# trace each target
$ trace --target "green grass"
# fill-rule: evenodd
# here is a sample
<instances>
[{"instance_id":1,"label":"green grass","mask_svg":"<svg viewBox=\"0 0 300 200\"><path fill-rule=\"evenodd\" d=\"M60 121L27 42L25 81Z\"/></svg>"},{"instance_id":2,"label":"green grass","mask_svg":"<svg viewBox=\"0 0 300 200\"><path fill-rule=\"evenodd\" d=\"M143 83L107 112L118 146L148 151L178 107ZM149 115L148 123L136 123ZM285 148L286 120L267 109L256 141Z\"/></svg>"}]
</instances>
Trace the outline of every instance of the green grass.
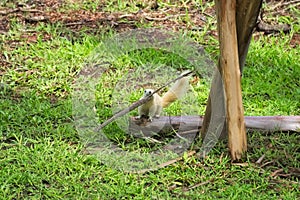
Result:
<instances>
[{"instance_id":1,"label":"green grass","mask_svg":"<svg viewBox=\"0 0 300 200\"><path fill-rule=\"evenodd\" d=\"M300 66L299 61L298 48L286 48L289 44L289 38L286 37L278 41L278 38L263 38L258 41L252 43L243 76L243 90L245 110L246 115L256 115L260 112L260 115L300 115L300 103L298 100L300 97L299 82L300 84Z\"/></svg>"},{"instance_id":2,"label":"green grass","mask_svg":"<svg viewBox=\"0 0 300 200\"><path fill-rule=\"evenodd\" d=\"M35 26L18 23L17 19L12 19L10 32L0 37L0 47L5 65L0 66L0 181L0 199L217 199L295 199L300 198L299 178L300 158L299 133L277 133L248 132L249 151L243 161L245 166L231 164L226 141L220 141L204 160L191 157L186 157L181 161L162 169L142 174L138 174L123 172L109 166L93 155L86 155L85 147L75 127L71 95L73 83L78 73L84 66L87 57L100 44L116 32L112 31L96 35L90 35L83 32L74 33L61 24L41 23ZM289 45L292 33L299 30L298 22L292 22L294 29L289 35L265 36L252 41L244 70L242 82L245 115L300 115L300 77L299 45L293 48ZM187 61L175 54L149 49L134 51L119 57L106 66L108 70L100 79L95 96L98 120L103 121L111 115L116 101L113 96L119 93L116 86L132 70L139 68L141 73L156 66L171 66L173 70L187 67ZM116 125L107 128L107 133L115 143L124 149L147 151L158 146L124 134ZM181 31L205 46L213 60L217 59L216 39L206 34L208 27L199 32ZM208 89L207 85L200 81L192 84L192 93L197 98L195 110L186 111L203 115ZM126 92L126 101L132 102L141 96L141 86ZM36 42L28 43L22 36L29 33L19 30L31 30L38 35ZM111 6L106 8L113 10L123 9L124 5L117 1L112 1ZM96 9L96 2L84 1L85 9ZM179 108L185 105L176 104L169 110L170 114L180 113ZM264 154L263 166L255 163ZM68 4L63 9L81 9L82 5L75 8ZM281 176L271 176L278 169L282 169ZM156 86L164 82L156 79L152 85ZM120 158L112 161L121 163L127 158ZM171 6L171 2L163 1L162 6ZM122 90L126 85L118 85ZM138 114L135 110L132 115Z\"/></svg>"}]
</instances>

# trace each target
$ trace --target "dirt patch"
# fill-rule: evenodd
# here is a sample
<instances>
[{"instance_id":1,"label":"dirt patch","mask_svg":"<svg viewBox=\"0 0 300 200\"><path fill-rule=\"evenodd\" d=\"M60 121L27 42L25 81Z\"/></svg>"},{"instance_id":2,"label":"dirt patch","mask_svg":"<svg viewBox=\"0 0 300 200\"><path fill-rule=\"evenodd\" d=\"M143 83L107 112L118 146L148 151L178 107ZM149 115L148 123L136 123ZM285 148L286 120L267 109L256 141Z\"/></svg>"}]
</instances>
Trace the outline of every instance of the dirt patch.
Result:
<instances>
[{"instance_id":1,"label":"dirt patch","mask_svg":"<svg viewBox=\"0 0 300 200\"><path fill-rule=\"evenodd\" d=\"M7 4L0 8L0 34L7 34L11 27L11 24L16 22L22 24L26 27L30 27L38 25L39 23L60 24L65 28L75 34L67 37L71 39L78 37L79 32L86 34L96 34L112 29L118 32L134 29L141 27L163 27L172 30L192 30L196 31L205 29L203 27L208 27L206 34L207 35L217 38L217 34L214 25L210 27L209 23L216 23L215 14L215 9L211 6L207 6L206 10L201 10L196 4L190 3L180 6L161 7L154 1L146 5L135 5L140 8L137 12L127 13L129 12L104 12L105 0L94 11L81 8L76 10L62 9L69 3L79 4L83 2L75 0L71 1L58 0L30 0L24 3ZM288 17L297 19L294 13L290 13L289 9L292 4L288 1L267 1L266 5L262 10L261 16L264 21L272 25L277 16L282 15ZM30 43L35 42L39 39L44 40L49 40L53 37L44 31L38 32L27 30L20 30L21 37L19 43ZM296 47L300 42L300 38L299 34L294 34L291 41L291 46ZM19 41L6 41L6 43L12 43L12 48ZM203 1L204 4L212 1ZM258 34L259 38L263 34Z\"/></svg>"},{"instance_id":2,"label":"dirt patch","mask_svg":"<svg viewBox=\"0 0 300 200\"><path fill-rule=\"evenodd\" d=\"M171 28L176 30L181 29L196 29L203 26L207 21L207 16L213 16L214 12L212 8L208 8L204 13L200 13L196 6L191 4L185 7L172 7L168 9L156 9L148 8L141 9L137 12L133 13L117 12L112 13L110 12L97 11L95 12L83 9L79 10L59 11L64 4L63 1L55 1L51 0L41 1L38 0L34 1L29 1L28 4L17 4L12 8L5 8L0 9L1 20L0 31L3 33L9 30L11 20L13 19L24 24L28 23L33 24L41 22L56 23L61 23L73 30L77 31L87 27L92 28L103 28L107 27L115 29L117 31L123 31L129 29L137 28L138 25L147 25Z\"/></svg>"},{"instance_id":3,"label":"dirt patch","mask_svg":"<svg viewBox=\"0 0 300 200\"><path fill-rule=\"evenodd\" d=\"M294 46L294 48L300 45L300 34L298 33L294 33L293 35L290 43L293 48Z\"/></svg>"}]
</instances>

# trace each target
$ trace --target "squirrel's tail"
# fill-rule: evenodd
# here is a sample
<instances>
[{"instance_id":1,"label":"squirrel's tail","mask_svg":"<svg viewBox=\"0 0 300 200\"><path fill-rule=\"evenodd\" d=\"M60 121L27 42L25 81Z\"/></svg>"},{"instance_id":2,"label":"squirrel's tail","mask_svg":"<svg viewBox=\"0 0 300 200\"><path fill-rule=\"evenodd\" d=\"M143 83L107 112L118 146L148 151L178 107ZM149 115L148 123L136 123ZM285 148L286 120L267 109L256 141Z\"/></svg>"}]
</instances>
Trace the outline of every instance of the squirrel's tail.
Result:
<instances>
[{"instance_id":1,"label":"squirrel's tail","mask_svg":"<svg viewBox=\"0 0 300 200\"><path fill-rule=\"evenodd\" d=\"M162 96L162 104L163 108L164 108L170 105L170 104L178 99L179 99L185 95L189 88L189 80L188 76L185 76L175 82L169 90L169 91ZM189 72L183 72L181 75L181 76L187 73Z\"/></svg>"}]
</instances>

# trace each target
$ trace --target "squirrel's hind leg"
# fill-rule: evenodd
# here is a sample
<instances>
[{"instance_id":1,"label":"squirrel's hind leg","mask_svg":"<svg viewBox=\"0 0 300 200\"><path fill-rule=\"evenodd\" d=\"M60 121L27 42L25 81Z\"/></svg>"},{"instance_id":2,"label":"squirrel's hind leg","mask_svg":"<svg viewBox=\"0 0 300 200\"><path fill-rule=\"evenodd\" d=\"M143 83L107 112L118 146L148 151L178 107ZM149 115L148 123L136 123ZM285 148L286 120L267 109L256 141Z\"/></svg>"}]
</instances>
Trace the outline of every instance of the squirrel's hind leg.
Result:
<instances>
[{"instance_id":1,"label":"squirrel's hind leg","mask_svg":"<svg viewBox=\"0 0 300 200\"><path fill-rule=\"evenodd\" d=\"M153 119L153 117L158 117L156 116L157 114L157 109L158 109L157 105L152 105L149 110L149 121L152 121Z\"/></svg>"}]
</instances>

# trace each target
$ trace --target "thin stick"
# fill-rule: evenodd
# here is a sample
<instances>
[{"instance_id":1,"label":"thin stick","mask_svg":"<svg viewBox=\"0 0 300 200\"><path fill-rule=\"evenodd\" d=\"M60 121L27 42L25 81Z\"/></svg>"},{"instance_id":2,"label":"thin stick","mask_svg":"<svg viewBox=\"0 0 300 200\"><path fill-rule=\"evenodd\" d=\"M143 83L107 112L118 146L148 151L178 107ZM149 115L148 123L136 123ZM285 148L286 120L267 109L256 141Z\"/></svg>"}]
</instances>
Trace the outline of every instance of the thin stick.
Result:
<instances>
[{"instance_id":1,"label":"thin stick","mask_svg":"<svg viewBox=\"0 0 300 200\"><path fill-rule=\"evenodd\" d=\"M265 158L265 154L263 154L256 162L256 164L261 164L262 160Z\"/></svg>"},{"instance_id":2,"label":"thin stick","mask_svg":"<svg viewBox=\"0 0 300 200\"><path fill-rule=\"evenodd\" d=\"M191 186L184 188L183 187L183 192L187 192L200 186L202 186L210 183L214 181L214 178L213 178L209 180L206 180L208 181L198 183L192 186Z\"/></svg>"},{"instance_id":3,"label":"thin stick","mask_svg":"<svg viewBox=\"0 0 300 200\"><path fill-rule=\"evenodd\" d=\"M189 141L187 139L179 135L179 133L175 130L173 126L171 126L172 130L176 135L177 137L185 141ZM169 122L171 125L171 119L169 116Z\"/></svg>"},{"instance_id":4,"label":"thin stick","mask_svg":"<svg viewBox=\"0 0 300 200\"><path fill-rule=\"evenodd\" d=\"M270 176L272 177L276 176L280 173L283 172L283 169L277 169L279 170L275 170Z\"/></svg>"},{"instance_id":5,"label":"thin stick","mask_svg":"<svg viewBox=\"0 0 300 200\"><path fill-rule=\"evenodd\" d=\"M260 168L262 168L268 165L273 163L275 161L269 161L265 163L260 166Z\"/></svg>"},{"instance_id":6,"label":"thin stick","mask_svg":"<svg viewBox=\"0 0 300 200\"><path fill-rule=\"evenodd\" d=\"M116 113L110 118L98 126L95 130L97 132L118 118L125 115L126 114L143 104L149 101L150 99L153 95L161 90L170 84L176 81L193 73L194 72L190 71L186 73L181 75L178 77L168 82L159 88L154 91L154 92L147 96L135 102L128 107Z\"/></svg>"},{"instance_id":7,"label":"thin stick","mask_svg":"<svg viewBox=\"0 0 300 200\"><path fill-rule=\"evenodd\" d=\"M140 174L147 172L152 171L163 168L170 165L182 160L183 160L183 157L185 156L181 156L181 157L176 158L168 161L164 163L158 165L156 166L158 167L154 168L145 169L133 172L133 173ZM192 150L194 151L187 152L187 157L189 157L193 156L196 152L197 151Z\"/></svg>"},{"instance_id":8,"label":"thin stick","mask_svg":"<svg viewBox=\"0 0 300 200\"><path fill-rule=\"evenodd\" d=\"M283 0L279 2L279 3L274 6L270 8L270 10L274 10L278 8L285 7L283 6L288 6L292 4L296 4L300 3L300 0L297 0L285 2Z\"/></svg>"},{"instance_id":9,"label":"thin stick","mask_svg":"<svg viewBox=\"0 0 300 200\"><path fill-rule=\"evenodd\" d=\"M161 18L155 18L148 16L144 16L145 18L146 19L150 21L165 21L169 19L183 16L186 16L186 14L180 14L176 15L171 15Z\"/></svg>"}]
</instances>

